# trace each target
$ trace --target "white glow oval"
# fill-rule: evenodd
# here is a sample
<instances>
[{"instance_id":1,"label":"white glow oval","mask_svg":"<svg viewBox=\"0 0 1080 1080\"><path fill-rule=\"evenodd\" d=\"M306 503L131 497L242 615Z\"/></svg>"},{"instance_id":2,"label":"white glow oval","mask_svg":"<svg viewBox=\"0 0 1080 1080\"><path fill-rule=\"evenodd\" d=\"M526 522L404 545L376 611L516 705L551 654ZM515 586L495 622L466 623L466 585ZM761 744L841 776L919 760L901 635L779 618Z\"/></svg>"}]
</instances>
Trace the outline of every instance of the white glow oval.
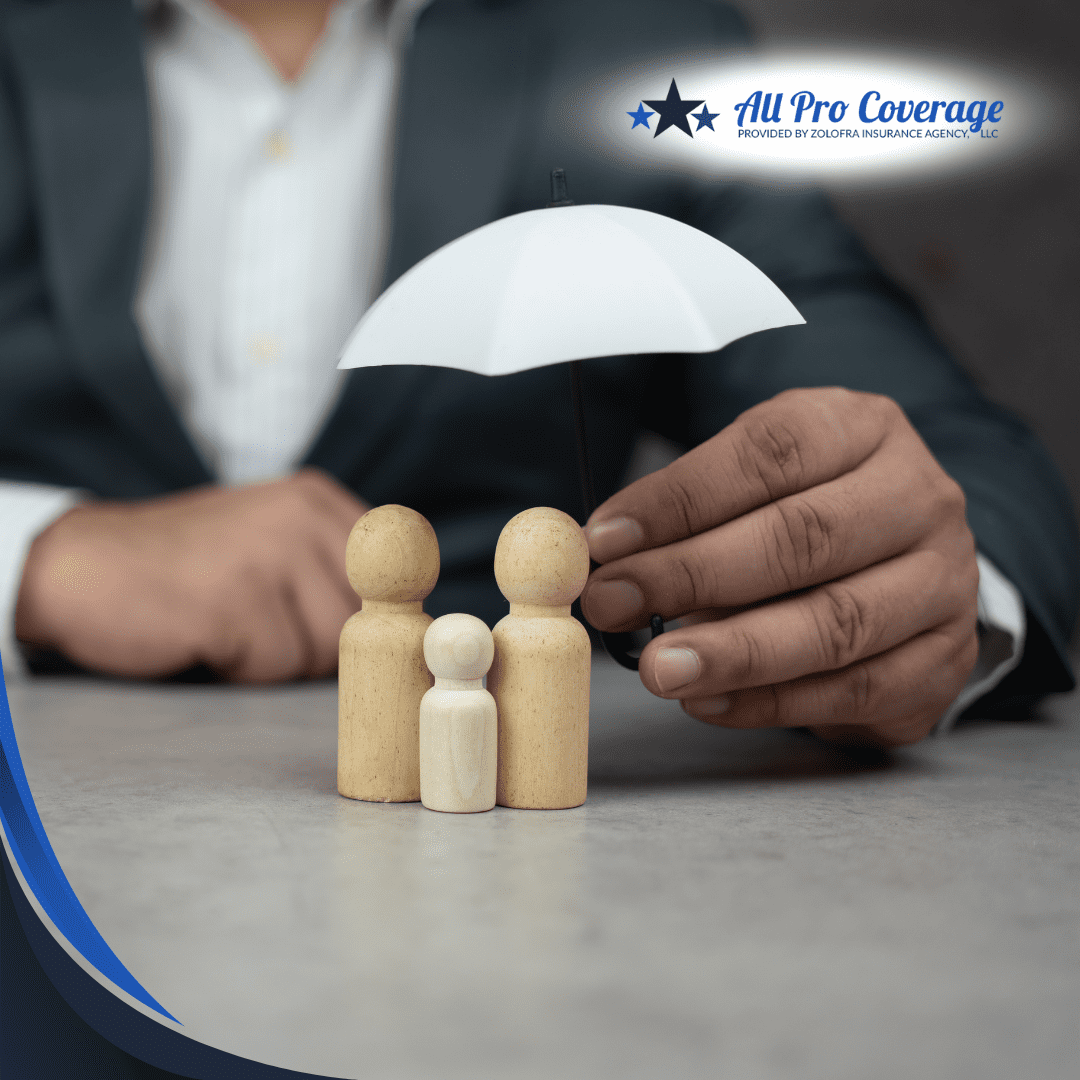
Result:
<instances>
[{"instance_id":1,"label":"white glow oval","mask_svg":"<svg viewBox=\"0 0 1080 1080\"><path fill-rule=\"evenodd\" d=\"M634 164L673 167L708 176L741 176L846 183L907 180L953 172L984 169L1013 160L1052 140L1055 126L1053 98L1029 82L978 65L909 53L808 49L788 50L686 61L654 63L598 80L587 94L566 101L565 118L590 144ZM676 99L703 103L683 113L681 105L667 106L674 79Z\"/></svg>"}]
</instances>

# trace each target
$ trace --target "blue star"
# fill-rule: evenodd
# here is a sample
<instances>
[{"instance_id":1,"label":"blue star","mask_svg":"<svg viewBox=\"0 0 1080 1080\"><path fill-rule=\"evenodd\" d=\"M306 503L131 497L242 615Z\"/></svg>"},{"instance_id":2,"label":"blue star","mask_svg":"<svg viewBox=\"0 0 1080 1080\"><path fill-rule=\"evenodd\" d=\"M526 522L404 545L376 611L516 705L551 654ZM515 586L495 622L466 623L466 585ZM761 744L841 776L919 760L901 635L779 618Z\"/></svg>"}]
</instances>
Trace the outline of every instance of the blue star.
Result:
<instances>
[{"instance_id":1,"label":"blue star","mask_svg":"<svg viewBox=\"0 0 1080 1080\"><path fill-rule=\"evenodd\" d=\"M715 130L712 122L720 113L710 113L707 108L707 105L703 105L701 112L690 114L698 121L696 130L701 130L702 127L707 127L711 130Z\"/></svg>"},{"instance_id":2,"label":"blue star","mask_svg":"<svg viewBox=\"0 0 1080 1080\"><path fill-rule=\"evenodd\" d=\"M648 118L655 114L645 109L644 104L639 104L638 110L631 112L627 110L627 114L635 120L632 126L632 130L638 126L645 126L648 131L649 127Z\"/></svg>"}]
</instances>

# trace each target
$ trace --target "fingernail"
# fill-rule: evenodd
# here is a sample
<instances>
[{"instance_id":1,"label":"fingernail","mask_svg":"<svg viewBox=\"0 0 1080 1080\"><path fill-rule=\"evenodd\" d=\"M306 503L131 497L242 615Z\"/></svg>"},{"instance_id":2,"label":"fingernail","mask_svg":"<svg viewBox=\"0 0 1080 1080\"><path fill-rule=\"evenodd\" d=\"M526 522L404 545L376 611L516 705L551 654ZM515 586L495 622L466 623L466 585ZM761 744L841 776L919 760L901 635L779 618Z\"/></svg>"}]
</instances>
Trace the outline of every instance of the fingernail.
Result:
<instances>
[{"instance_id":1,"label":"fingernail","mask_svg":"<svg viewBox=\"0 0 1080 1080\"><path fill-rule=\"evenodd\" d=\"M695 718L710 718L718 716L728 711L731 705L731 700L726 694L713 697L690 700L683 703L684 710Z\"/></svg>"},{"instance_id":2,"label":"fingernail","mask_svg":"<svg viewBox=\"0 0 1080 1080\"><path fill-rule=\"evenodd\" d=\"M662 648L657 653L653 663L653 674L661 690L667 693L687 685L697 679L702 671L699 659L695 652L686 648Z\"/></svg>"},{"instance_id":3,"label":"fingernail","mask_svg":"<svg viewBox=\"0 0 1080 1080\"><path fill-rule=\"evenodd\" d=\"M584 530L592 558L600 564L639 550L644 544L644 533L640 524L635 520L625 517L620 517L586 525Z\"/></svg>"},{"instance_id":4,"label":"fingernail","mask_svg":"<svg viewBox=\"0 0 1080 1080\"><path fill-rule=\"evenodd\" d=\"M630 620L640 613L644 606L644 596L640 589L629 581L610 581L598 583L588 586L582 598L582 607L588 621L597 627L614 626Z\"/></svg>"}]
</instances>

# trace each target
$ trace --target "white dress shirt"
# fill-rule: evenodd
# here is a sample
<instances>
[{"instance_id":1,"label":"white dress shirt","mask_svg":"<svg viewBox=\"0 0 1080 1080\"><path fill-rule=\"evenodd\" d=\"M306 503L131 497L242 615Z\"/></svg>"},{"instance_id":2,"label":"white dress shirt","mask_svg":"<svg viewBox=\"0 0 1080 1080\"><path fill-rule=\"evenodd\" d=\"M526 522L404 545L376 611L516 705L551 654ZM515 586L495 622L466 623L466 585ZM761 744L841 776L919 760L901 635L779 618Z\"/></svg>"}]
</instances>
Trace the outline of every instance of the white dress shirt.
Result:
<instances>
[{"instance_id":1,"label":"white dress shirt","mask_svg":"<svg viewBox=\"0 0 1080 1080\"><path fill-rule=\"evenodd\" d=\"M335 367L340 347L378 290L387 242L391 121L402 43L425 0L403 0L383 19L372 0L341 0L331 11L325 33L300 78L285 83L245 31L206 0L171 0L171 16L147 37L146 65L154 140L154 208L134 316L166 392L211 471L224 484L243 484L282 475L297 467L335 402L343 376ZM14 635L14 605L29 544L44 527L80 499L78 491L0 481L0 648L7 677L23 671ZM980 614L984 629L977 671L938 727L947 727L962 709L994 686L1021 658L1025 630L1024 608L1016 589L980 555Z\"/></svg>"},{"instance_id":2,"label":"white dress shirt","mask_svg":"<svg viewBox=\"0 0 1080 1080\"><path fill-rule=\"evenodd\" d=\"M284 474L300 460L334 404L343 374L335 368L340 347L379 289L388 216L388 144L395 64L388 28L369 1L349 0L331 9L327 29L300 78L287 84L241 27L205 0L180 0L174 25L148 42L147 73L156 146L155 209L144 277L134 311L146 345L167 392L212 471L224 484L249 483Z\"/></svg>"}]
</instances>

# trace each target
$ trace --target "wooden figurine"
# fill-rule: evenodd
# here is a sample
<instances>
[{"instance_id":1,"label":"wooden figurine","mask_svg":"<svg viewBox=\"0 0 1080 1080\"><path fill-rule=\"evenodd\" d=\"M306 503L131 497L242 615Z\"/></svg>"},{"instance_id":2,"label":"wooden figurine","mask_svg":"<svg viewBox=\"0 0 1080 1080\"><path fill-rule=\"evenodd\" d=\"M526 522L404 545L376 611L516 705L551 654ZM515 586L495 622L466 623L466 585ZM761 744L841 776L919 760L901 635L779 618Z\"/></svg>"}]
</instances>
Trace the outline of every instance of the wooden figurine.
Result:
<instances>
[{"instance_id":1,"label":"wooden figurine","mask_svg":"<svg viewBox=\"0 0 1080 1080\"><path fill-rule=\"evenodd\" d=\"M437 581L441 561L435 532L422 514L392 503L371 510L354 525L346 549L346 569L350 583L362 600L362 609L347 621L340 636L339 673L338 791L348 798L384 802L408 802L420 799L419 752L419 710L421 699L433 683L423 657L423 636L432 621L421 606Z\"/></svg>"},{"instance_id":2,"label":"wooden figurine","mask_svg":"<svg viewBox=\"0 0 1080 1080\"><path fill-rule=\"evenodd\" d=\"M494 646L491 632L483 621L469 614L448 614L432 622L424 636L424 656L436 682L425 694L420 705L419 724L420 784L421 800L428 809L456 813L488 811L495 806L498 733L495 700L483 686L483 678L492 663Z\"/></svg>"},{"instance_id":3,"label":"wooden figurine","mask_svg":"<svg viewBox=\"0 0 1080 1080\"><path fill-rule=\"evenodd\" d=\"M565 513L551 508L533 508L516 515L503 529L496 549L494 569L498 585L510 604L510 613L494 628L495 657L487 682L497 704L499 733L497 803L509 807L551 809L579 806L586 798L591 645L585 628L571 615L571 604L583 590L589 571L588 547L581 527Z\"/></svg>"}]
</instances>

